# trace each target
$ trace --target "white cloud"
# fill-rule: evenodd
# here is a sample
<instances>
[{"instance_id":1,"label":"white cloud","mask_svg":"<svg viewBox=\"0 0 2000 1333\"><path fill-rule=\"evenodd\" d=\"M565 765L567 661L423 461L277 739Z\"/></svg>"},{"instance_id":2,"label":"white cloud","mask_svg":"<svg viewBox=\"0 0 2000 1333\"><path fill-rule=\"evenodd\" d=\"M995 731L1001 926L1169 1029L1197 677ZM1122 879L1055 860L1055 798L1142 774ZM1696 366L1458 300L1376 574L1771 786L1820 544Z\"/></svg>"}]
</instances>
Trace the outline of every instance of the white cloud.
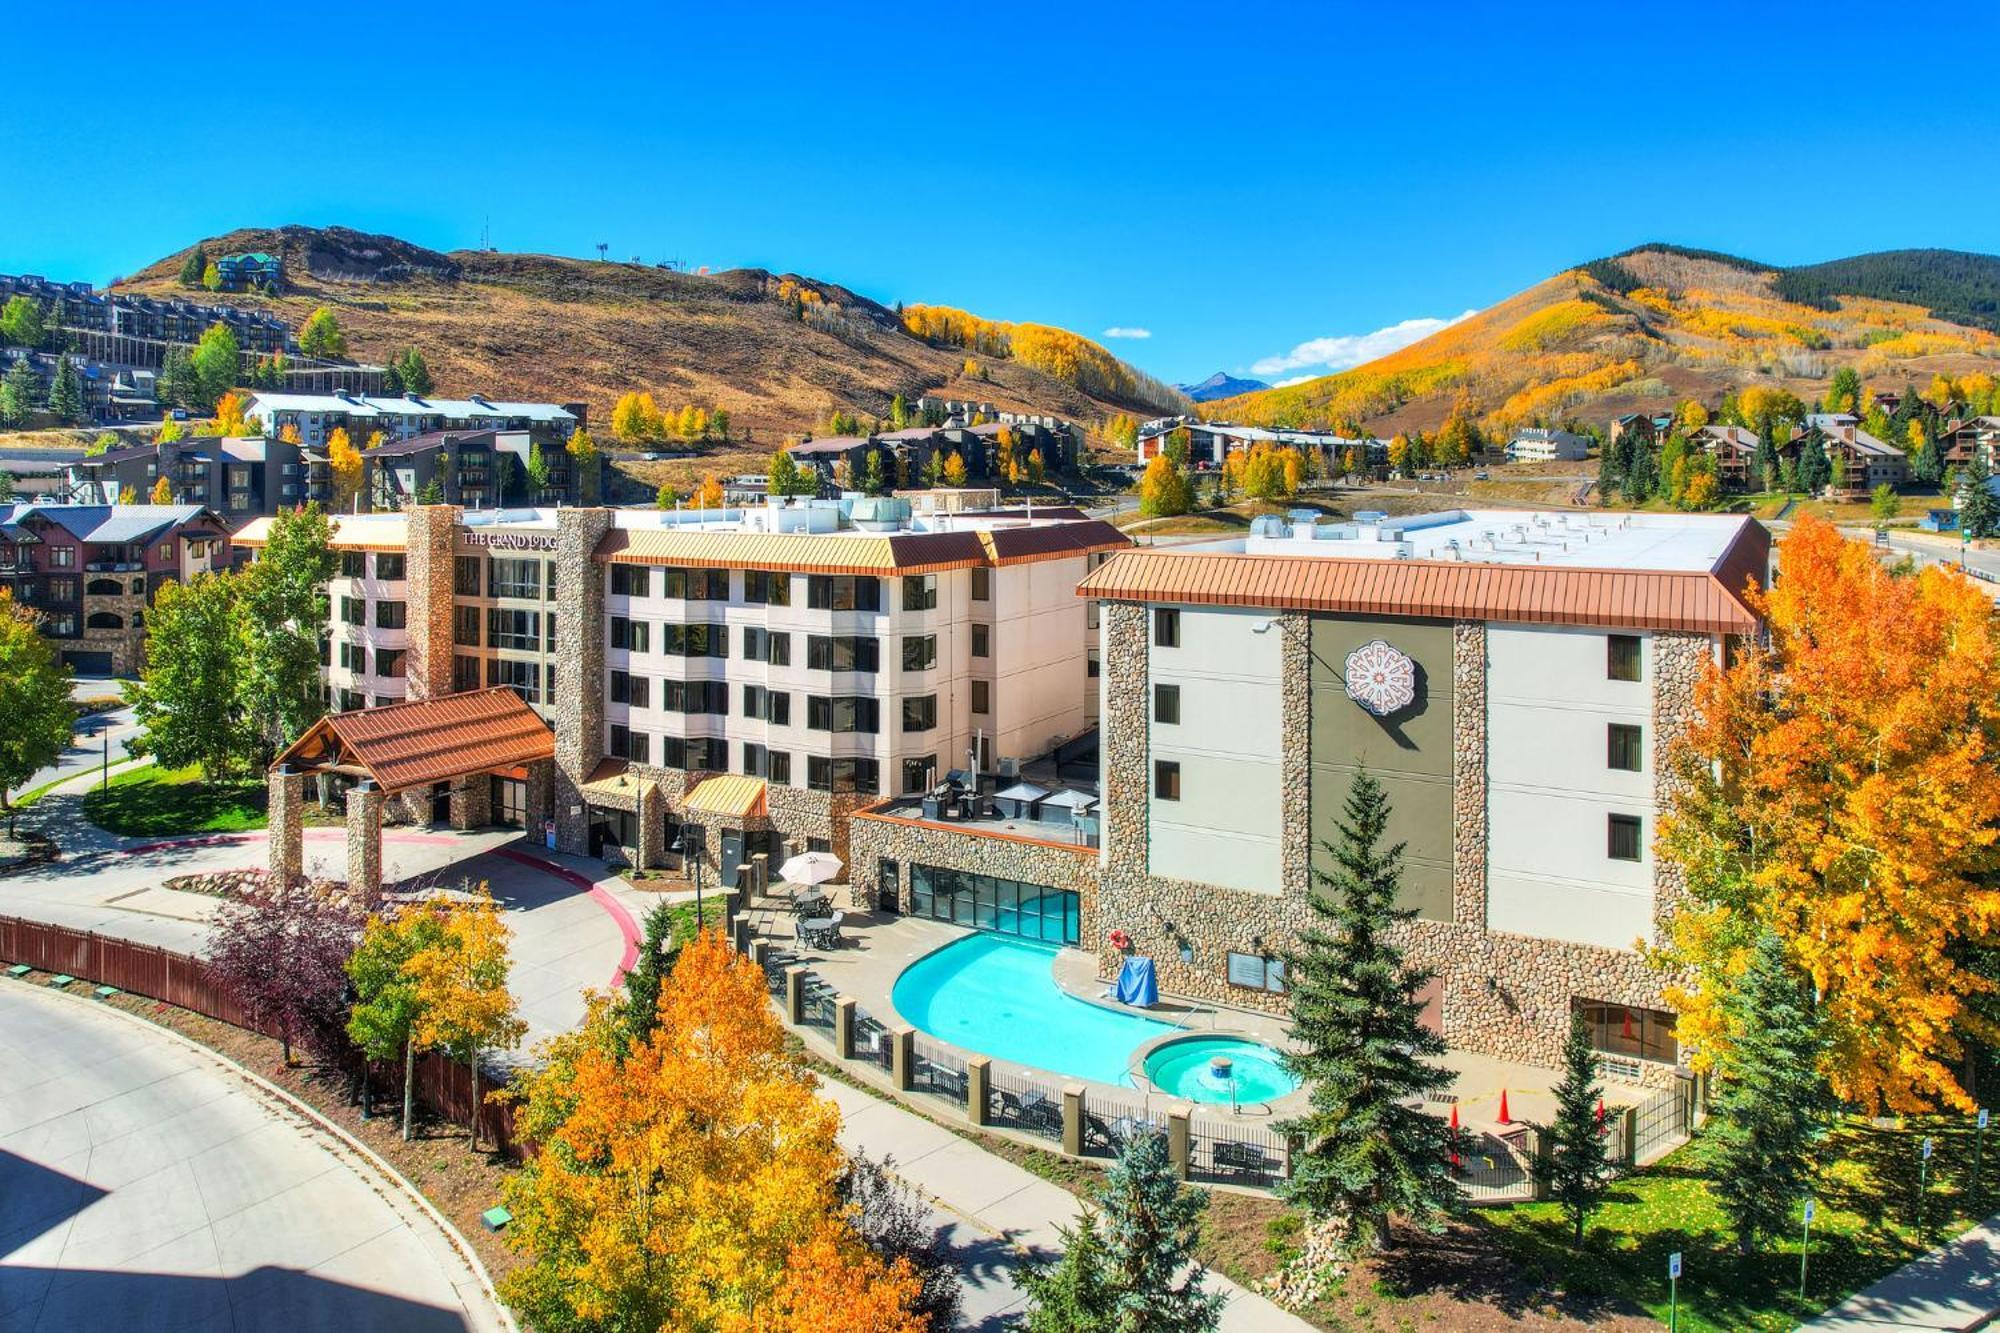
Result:
<instances>
[{"instance_id":1,"label":"white cloud","mask_svg":"<svg viewBox=\"0 0 2000 1333\"><path fill-rule=\"evenodd\" d=\"M1151 330L1141 327L1133 327L1115 326L1103 330L1101 336L1108 339L1149 339L1152 335Z\"/></svg>"},{"instance_id":2,"label":"white cloud","mask_svg":"<svg viewBox=\"0 0 2000 1333\"><path fill-rule=\"evenodd\" d=\"M1251 373L1261 377L1311 368L1310 374L1292 379L1289 383L1351 368L1400 349L1476 314L1476 310L1469 309L1454 318L1444 319L1429 317L1408 319L1369 333L1325 336L1302 342L1286 353L1260 359L1251 365Z\"/></svg>"}]
</instances>

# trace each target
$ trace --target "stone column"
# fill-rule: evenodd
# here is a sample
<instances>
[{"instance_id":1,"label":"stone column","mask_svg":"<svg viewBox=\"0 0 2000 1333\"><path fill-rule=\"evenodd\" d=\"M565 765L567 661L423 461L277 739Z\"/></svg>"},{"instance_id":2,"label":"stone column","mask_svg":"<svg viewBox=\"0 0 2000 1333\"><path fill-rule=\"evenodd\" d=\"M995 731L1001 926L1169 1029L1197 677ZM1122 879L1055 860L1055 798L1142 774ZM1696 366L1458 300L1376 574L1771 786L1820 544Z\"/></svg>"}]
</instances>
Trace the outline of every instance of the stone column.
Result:
<instances>
[{"instance_id":1,"label":"stone column","mask_svg":"<svg viewBox=\"0 0 2000 1333\"><path fill-rule=\"evenodd\" d=\"M1483 931L1487 921L1488 862L1487 719L1487 635L1484 621L1461 621L1454 624L1453 693L1453 805L1455 822L1453 852L1453 921Z\"/></svg>"},{"instance_id":2,"label":"stone column","mask_svg":"<svg viewBox=\"0 0 2000 1333\"><path fill-rule=\"evenodd\" d=\"M1648 855L1653 861L1655 941L1666 939L1669 923L1686 882L1684 870L1649 846L1657 831L1657 817L1669 811L1682 785L1675 771L1677 747L1694 719L1696 687L1718 651L1714 640L1706 634L1662 630L1651 635L1652 724L1645 759L1651 766L1656 814L1654 824L1644 830Z\"/></svg>"},{"instance_id":3,"label":"stone column","mask_svg":"<svg viewBox=\"0 0 2000 1333\"><path fill-rule=\"evenodd\" d=\"M347 881L350 894L362 904L372 903L380 894L382 881L381 856L381 832L384 795L372 782L365 781L348 792L347 800Z\"/></svg>"},{"instance_id":4,"label":"stone column","mask_svg":"<svg viewBox=\"0 0 2000 1333\"><path fill-rule=\"evenodd\" d=\"M1107 975L1119 965L1118 952L1103 940L1107 918L1115 918L1142 894L1149 868L1149 824L1150 776L1148 687L1150 627L1149 608L1143 604L1108 602L1101 607L1100 623L1103 648L1104 702L1101 733L1102 809L1099 893L1085 893L1080 902L1080 945L1098 954L1100 974Z\"/></svg>"},{"instance_id":5,"label":"stone column","mask_svg":"<svg viewBox=\"0 0 2000 1333\"><path fill-rule=\"evenodd\" d=\"M527 836L538 846L544 845L543 823L552 817L553 761L541 760L527 765L525 820Z\"/></svg>"},{"instance_id":6,"label":"stone column","mask_svg":"<svg viewBox=\"0 0 2000 1333\"><path fill-rule=\"evenodd\" d=\"M603 716L605 635L603 568L594 558L596 548L612 527L612 511L601 508L559 510L555 570L558 605L556 679L553 706L556 759L553 796L560 851L587 855L589 820L580 788L604 754Z\"/></svg>"},{"instance_id":7,"label":"stone column","mask_svg":"<svg viewBox=\"0 0 2000 1333\"><path fill-rule=\"evenodd\" d=\"M485 827L492 822L491 805L491 779L489 774L481 773L457 779L452 782L450 795L449 822L452 829L463 831Z\"/></svg>"},{"instance_id":8,"label":"stone column","mask_svg":"<svg viewBox=\"0 0 2000 1333\"><path fill-rule=\"evenodd\" d=\"M664 820L664 796L656 782L641 779L635 806L635 811L639 826L639 844L635 851L638 870L647 870L663 867L667 856Z\"/></svg>"},{"instance_id":9,"label":"stone column","mask_svg":"<svg viewBox=\"0 0 2000 1333\"><path fill-rule=\"evenodd\" d=\"M302 831L301 820L304 786L304 775L292 770L289 765L282 765L269 776L269 825L268 868L271 879L280 884L288 884L300 879L302 872Z\"/></svg>"},{"instance_id":10,"label":"stone column","mask_svg":"<svg viewBox=\"0 0 2000 1333\"><path fill-rule=\"evenodd\" d=\"M453 691L453 660L454 558L456 536L462 511L455 505L419 505L406 510L406 616L408 648L404 664L408 700L436 698Z\"/></svg>"},{"instance_id":11,"label":"stone column","mask_svg":"<svg viewBox=\"0 0 2000 1333\"><path fill-rule=\"evenodd\" d=\"M1285 897L1302 900L1310 895L1312 883L1311 791L1312 617L1294 611L1280 616L1281 686L1281 886Z\"/></svg>"}]
</instances>

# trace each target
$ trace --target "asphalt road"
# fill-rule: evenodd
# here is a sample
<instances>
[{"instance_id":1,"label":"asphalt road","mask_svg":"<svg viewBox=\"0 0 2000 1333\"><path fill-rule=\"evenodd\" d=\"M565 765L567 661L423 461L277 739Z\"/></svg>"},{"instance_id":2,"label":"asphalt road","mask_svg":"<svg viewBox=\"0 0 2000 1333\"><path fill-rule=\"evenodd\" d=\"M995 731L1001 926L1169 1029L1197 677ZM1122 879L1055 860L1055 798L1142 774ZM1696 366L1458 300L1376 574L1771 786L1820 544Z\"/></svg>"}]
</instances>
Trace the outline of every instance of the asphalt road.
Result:
<instances>
[{"instance_id":1,"label":"asphalt road","mask_svg":"<svg viewBox=\"0 0 2000 1333\"><path fill-rule=\"evenodd\" d=\"M307 1330L368 1329L449 1333L505 1327L477 1274L441 1225L348 1145L218 1058L138 1019L12 980L0 982L0 1064L8 1073L0 1099L0 1328L28 1333L219 1330L303 1333Z\"/></svg>"},{"instance_id":2,"label":"asphalt road","mask_svg":"<svg viewBox=\"0 0 2000 1333\"><path fill-rule=\"evenodd\" d=\"M107 737L109 742L109 763L113 765L128 757L127 744L139 731L128 706L109 713L92 715L80 719L74 732L71 747L62 754L55 765L40 770L11 794L34 789L52 781L95 770L104 765ZM73 697L82 698L117 693L122 682L87 679L77 681L72 690Z\"/></svg>"}]
</instances>

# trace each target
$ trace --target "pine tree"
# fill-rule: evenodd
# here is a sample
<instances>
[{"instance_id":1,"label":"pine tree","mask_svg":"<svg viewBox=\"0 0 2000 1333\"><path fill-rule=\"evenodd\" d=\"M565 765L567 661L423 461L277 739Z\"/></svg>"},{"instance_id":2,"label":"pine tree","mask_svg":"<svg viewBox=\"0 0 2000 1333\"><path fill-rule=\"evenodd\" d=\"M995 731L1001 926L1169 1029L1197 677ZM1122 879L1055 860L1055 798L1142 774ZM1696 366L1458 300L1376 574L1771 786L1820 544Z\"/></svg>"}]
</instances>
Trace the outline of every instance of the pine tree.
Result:
<instances>
[{"instance_id":1,"label":"pine tree","mask_svg":"<svg viewBox=\"0 0 2000 1333\"><path fill-rule=\"evenodd\" d=\"M14 361L0 381L0 425L15 426L24 424L35 409L40 395L39 379L25 355Z\"/></svg>"},{"instance_id":2,"label":"pine tree","mask_svg":"<svg viewBox=\"0 0 2000 1333\"><path fill-rule=\"evenodd\" d=\"M420 351L413 347L406 352L397 368L405 392L414 393L421 397L430 395L434 390L434 380Z\"/></svg>"},{"instance_id":3,"label":"pine tree","mask_svg":"<svg viewBox=\"0 0 2000 1333\"><path fill-rule=\"evenodd\" d=\"M57 354L56 366L49 393L49 409L62 424L75 424L82 419L83 411L82 387L76 367L68 354Z\"/></svg>"},{"instance_id":4,"label":"pine tree","mask_svg":"<svg viewBox=\"0 0 2000 1333\"><path fill-rule=\"evenodd\" d=\"M1299 1052L1285 1056L1286 1066L1306 1084L1311 1111L1282 1127L1303 1141L1284 1195L1319 1217L1348 1216L1354 1243L1391 1247L1390 1216L1398 1213L1417 1225L1432 1226L1458 1199L1448 1173L1448 1133L1444 1122L1406 1104L1448 1087L1454 1076L1427 1061L1444 1053L1444 1040L1421 1023L1422 1006L1415 996L1433 974L1408 965L1389 933L1416 912L1397 907L1403 844L1381 849L1391 810L1382 786L1365 771L1358 774L1346 800L1337 843L1324 845L1334 865L1330 872L1314 866L1313 921L1285 957L1289 1006Z\"/></svg>"},{"instance_id":5,"label":"pine tree","mask_svg":"<svg viewBox=\"0 0 2000 1333\"><path fill-rule=\"evenodd\" d=\"M879 449L870 449L866 457L860 485L863 492L868 495L875 496L886 494L888 486L881 453Z\"/></svg>"},{"instance_id":6,"label":"pine tree","mask_svg":"<svg viewBox=\"0 0 2000 1333\"><path fill-rule=\"evenodd\" d=\"M1808 431L1800 449L1797 466L1797 481L1799 489L1808 494L1817 494L1825 488L1832 476L1832 466L1825 450L1823 438L1818 431Z\"/></svg>"},{"instance_id":7,"label":"pine tree","mask_svg":"<svg viewBox=\"0 0 2000 1333\"><path fill-rule=\"evenodd\" d=\"M1740 1252L1750 1254L1759 1239L1788 1231L1792 1211L1813 1187L1812 1152L1835 1106L1820 1064L1826 1041L1808 978L1789 963L1780 937L1767 929L1758 940L1725 1008L1733 1031L1721 1064L1721 1085L1710 1135L1716 1156L1712 1190L1736 1232Z\"/></svg>"},{"instance_id":8,"label":"pine tree","mask_svg":"<svg viewBox=\"0 0 2000 1333\"><path fill-rule=\"evenodd\" d=\"M181 286L188 288L201 288L204 273L208 264L208 258L204 246L198 244L184 260L179 272L178 279Z\"/></svg>"},{"instance_id":9,"label":"pine tree","mask_svg":"<svg viewBox=\"0 0 2000 1333\"><path fill-rule=\"evenodd\" d=\"M624 1028L633 1045L644 1044L657 1024L659 999L663 978L670 972L673 925L670 905L662 899L649 913L646 919L644 938L636 964L625 976L626 998L624 1009Z\"/></svg>"},{"instance_id":10,"label":"pine tree","mask_svg":"<svg viewBox=\"0 0 2000 1333\"><path fill-rule=\"evenodd\" d=\"M1218 1326L1224 1298L1203 1288L1204 1270L1192 1259L1207 1196L1183 1186L1174 1176L1164 1135L1143 1131L1122 1141L1117 1160L1092 1198L1098 1215L1084 1214L1075 1230L1065 1230L1065 1257L1052 1267L1031 1269L1021 1281L1032 1302L1027 1328L1036 1333L1203 1333Z\"/></svg>"},{"instance_id":11,"label":"pine tree","mask_svg":"<svg viewBox=\"0 0 2000 1333\"><path fill-rule=\"evenodd\" d=\"M1993 533L2000 508L1988 483L1989 478L1983 461L1976 461L1970 470L1960 470L1954 491L1961 527L1967 536L1975 539L1987 537Z\"/></svg>"},{"instance_id":12,"label":"pine tree","mask_svg":"<svg viewBox=\"0 0 2000 1333\"><path fill-rule=\"evenodd\" d=\"M1537 1165L1536 1176L1573 1224L1573 1243L1580 1248L1587 1219L1600 1206L1609 1181L1607 1151L1598 1111L1603 1091L1597 1080L1597 1056L1591 1045L1588 1027L1581 1013L1574 1013L1564 1049L1564 1076L1553 1091L1557 1104L1554 1122L1540 1130L1550 1140L1548 1157Z\"/></svg>"}]
</instances>

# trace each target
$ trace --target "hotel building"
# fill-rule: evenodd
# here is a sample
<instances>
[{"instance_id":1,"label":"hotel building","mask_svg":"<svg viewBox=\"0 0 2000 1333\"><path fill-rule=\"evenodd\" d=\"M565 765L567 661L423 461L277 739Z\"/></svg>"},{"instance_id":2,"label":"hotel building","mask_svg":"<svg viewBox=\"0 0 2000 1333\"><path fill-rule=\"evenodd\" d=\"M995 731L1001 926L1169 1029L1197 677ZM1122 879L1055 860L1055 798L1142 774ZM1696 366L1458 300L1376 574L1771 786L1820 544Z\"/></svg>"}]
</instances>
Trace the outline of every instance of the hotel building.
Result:
<instances>
[{"instance_id":1,"label":"hotel building","mask_svg":"<svg viewBox=\"0 0 2000 1333\"><path fill-rule=\"evenodd\" d=\"M1002 772L1090 729L1098 712L1091 610L1074 592L1091 566L1130 544L1116 529L1071 510L923 514L907 500L858 498L707 512L591 508L473 512L446 505L336 518L326 678L330 704L341 711L508 684L555 728L553 791L535 793L524 777L495 776L492 814L509 822L551 820L560 849L593 855L619 849L640 868L661 865L675 843L702 846L727 883L748 856L824 847L847 856L847 815L886 796L927 790L952 769ZM237 543L255 551L267 540L269 519L242 530Z\"/></svg>"},{"instance_id":2,"label":"hotel building","mask_svg":"<svg viewBox=\"0 0 2000 1333\"><path fill-rule=\"evenodd\" d=\"M1278 1012L1284 1006L1282 954L1310 922L1308 897L1357 772L1365 769L1384 786L1393 809L1388 841L1404 843L1401 905L1417 915L1398 930L1413 962L1438 974L1425 995L1425 1020L1457 1047L1554 1067L1574 1009L1585 1014L1609 1071L1646 1083L1665 1080L1679 1061L1664 975L1642 959L1641 946L1662 942L1682 881L1654 851L1657 820L1672 793L1668 749L1689 724L1697 679L1733 640L1759 631L1744 592L1767 577L1769 535L1750 519L1649 514L1450 512L1373 522L1317 523L1260 519L1245 538L1115 554L1080 585L1101 613L1102 761L1099 846L1089 850L1019 823L1004 832L945 827L904 806L863 813L854 823L856 901L895 896L908 912L938 883L999 877L1021 898L1076 894L1080 941L1110 977L1124 958L1109 936L1122 929L1170 993Z\"/></svg>"}]
</instances>

